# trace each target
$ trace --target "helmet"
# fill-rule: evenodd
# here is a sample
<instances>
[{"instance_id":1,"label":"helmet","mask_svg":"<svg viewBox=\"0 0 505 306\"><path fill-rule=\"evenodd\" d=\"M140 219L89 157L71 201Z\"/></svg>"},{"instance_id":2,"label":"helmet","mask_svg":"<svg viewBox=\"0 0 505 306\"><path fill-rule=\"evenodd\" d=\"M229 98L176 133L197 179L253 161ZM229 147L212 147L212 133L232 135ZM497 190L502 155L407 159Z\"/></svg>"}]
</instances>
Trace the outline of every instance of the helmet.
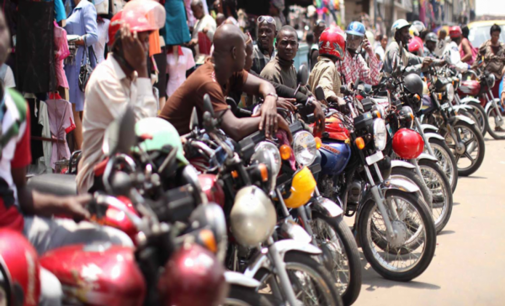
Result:
<instances>
[{"instance_id":1,"label":"helmet","mask_svg":"<svg viewBox=\"0 0 505 306\"><path fill-rule=\"evenodd\" d=\"M423 94L423 87L424 85L422 80L420 76L412 73L404 77L404 87L409 93L413 94L417 94L420 96L424 95Z\"/></svg>"},{"instance_id":2,"label":"helmet","mask_svg":"<svg viewBox=\"0 0 505 306\"><path fill-rule=\"evenodd\" d=\"M109 35L109 46L112 46L115 40L115 36L123 23L129 24L131 32L148 32L157 30L163 27L166 21L166 15L164 7L155 0L132 0L125 5L122 11L121 11L112 18L108 29Z\"/></svg>"},{"instance_id":3,"label":"helmet","mask_svg":"<svg viewBox=\"0 0 505 306\"><path fill-rule=\"evenodd\" d=\"M453 26L449 28L449 35L451 38L455 38L463 36L462 35L462 31L460 27L458 26Z\"/></svg>"},{"instance_id":4,"label":"helmet","mask_svg":"<svg viewBox=\"0 0 505 306\"><path fill-rule=\"evenodd\" d=\"M426 30L426 28L423 22L418 20L417 20L412 23L412 27L413 27L420 33Z\"/></svg>"},{"instance_id":5,"label":"helmet","mask_svg":"<svg viewBox=\"0 0 505 306\"><path fill-rule=\"evenodd\" d=\"M399 19L392 25L391 30L393 32L393 36L396 32L396 31L404 28L410 26L410 23L408 22L404 19Z\"/></svg>"},{"instance_id":6,"label":"helmet","mask_svg":"<svg viewBox=\"0 0 505 306\"><path fill-rule=\"evenodd\" d=\"M7 299L7 305L12 306L34 306L38 305L41 288L39 272L40 268L37 252L27 239L19 232L3 227L0 231L0 290Z\"/></svg>"},{"instance_id":7,"label":"helmet","mask_svg":"<svg viewBox=\"0 0 505 306\"><path fill-rule=\"evenodd\" d=\"M409 52L416 52L420 50L423 50L423 43L420 37L414 37L412 38L411 38L408 44L408 48Z\"/></svg>"},{"instance_id":8,"label":"helmet","mask_svg":"<svg viewBox=\"0 0 505 306\"><path fill-rule=\"evenodd\" d=\"M365 31L366 31L365 27L361 22L353 21L348 26L346 32L346 34L355 35L363 37L365 36Z\"/></svg>"},{"instance_id":9,"label":"helmet","mask_svg":"<svg viewBox=\"0 0 505 306\"><path fill-rule=\"evenodd\" d=\"M425 41L438 42L438 37L436 33L432 32L431 32L427 34L425 38Z\"/></svg>"},{"instance_id":10,"label":"helmet","mask_svg":"<svg viewBox=\"0 0 505 306\"><path fill-rule=\"evenodd\" d=\"M410 26L409 31L410 35L413 36L418 37L420 33L416 27L412 26Z\"/></svg>"},{"instance_id":11,"label":"helmet","mask_svg":"<svg viewBox=\"0 0 505 306\"><path fill-rule=\"evenodd\" d=\"M319 39L319 54L321 55L325 54L334 56L338 58L339 60L343 60L344 56L344 52L346 44L345 39L340 29L334 28L328 28L324 30Z\"/></svg>"},{"instance_id":12,"label":"helmet","mask_svg":"<svg viewBox=\"0 0 505 306\"><path fill-rule=\"evenodd\" d=\"M400 158L408 160L416 158L423 152L424 146L424 142L421 135L415 131L406 128L402 128L395 133L393 137L392 146L394 151Z\"/></svg>"},{"instance_id":13,"label":"helmet","mask_svg":"<svg viewBox=\"0 0 505 306\"><path fill-rule=\"evenodd\" d=\"M316 182L311 171L305 166L298 171L297 171L293 177L289 197L285 199L285 203L288 208L297 208L307 203L312 196L316 186Z\"/></svg>"}]
</instances>

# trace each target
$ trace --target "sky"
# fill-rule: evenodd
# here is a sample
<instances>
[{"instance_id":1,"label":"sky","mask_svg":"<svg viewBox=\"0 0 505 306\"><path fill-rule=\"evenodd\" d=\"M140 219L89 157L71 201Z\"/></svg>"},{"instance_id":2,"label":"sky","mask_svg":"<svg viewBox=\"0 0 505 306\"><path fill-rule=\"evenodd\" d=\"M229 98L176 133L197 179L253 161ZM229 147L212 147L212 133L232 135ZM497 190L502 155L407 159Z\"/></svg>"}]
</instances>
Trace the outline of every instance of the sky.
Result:
<instances>
[{"instance_id":1,"label":"sky","mask_svg":"<svg viewBox=\"0 0 505 306\"><path fill-rule=\"evenodd\" d=\"M501 15L505 16L505 0L476 0L476 15L487 15L485 14L494 15Z\"/></svg>"}]
</instances>

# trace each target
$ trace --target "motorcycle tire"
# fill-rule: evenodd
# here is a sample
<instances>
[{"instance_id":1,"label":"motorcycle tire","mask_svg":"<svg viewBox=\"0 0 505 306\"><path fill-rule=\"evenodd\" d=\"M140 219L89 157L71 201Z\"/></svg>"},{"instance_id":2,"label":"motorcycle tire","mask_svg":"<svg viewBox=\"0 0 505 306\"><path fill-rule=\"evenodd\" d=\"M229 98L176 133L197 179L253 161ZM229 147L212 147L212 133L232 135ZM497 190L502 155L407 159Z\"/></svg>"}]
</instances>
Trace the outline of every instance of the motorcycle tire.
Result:
<instances>
[{"instance_id":1,"label":"motorcycle tire","mask_svg":"<svg viewBox=\"0 0 505 306\"><path fill-rule=\"evenodd\" d=\"M361 261L357 244L354 236L348 225L344 221L343 216L328 217L314 211L312 213L314 224L316 220L326 223L335 233L339 239L348 262L349 272L349 280L344 291L339 292L343 302L347 306L352 305L357 299L360 293L362 284L362 270ZM319 246L323 251L323 255L332 255L327 253L332 251L320 244L320 241L326 238L318 236L322 233L317 231L317 227L315 223L312 228ZM334 264L330 266L325 265L329 272L334 276L338 284L340 281L339 275L334 274L338 273L339 267L330 267Z\"/></svg>"},{"instance_id":2,"label":"motorcycle tire","mask_svg":"<svg viewBox=\"0 0 505 306\"><path fill-rule=\"evenodd\" d=\"M441 167L434 161L424 159L418 161L418 164L421 169L425 182L433 196L432 209L432 217L433 217L437 235L441 232L447 224L452 214L453 202L452 190L449 181ZM437 194L432 194L435 188L437 192ZM442 194L438 194L439 190ZM440 200L444 200L441 203Z\"/></svg>"},{"instance_id":3,"label":"motorcycle tire","mask_svg":"<svg viewBox=\"0 0 505 306\"><path fill-rule=\"evenodd\" d=\"M284 258L285 267L292 280L293 277L289 270L301 272L302 271L310 275L310 276L317 281L312 283L317 284L319 291L321 291L325 297L323 302L315 301L313 302L317 304L309 304L303 301L304 305L315 305L343 306L342 300L338 293L334 284L335 282L334 278L328 272L323 265L314 260L310 254L293 251L289 251ZM261 269L255 274L254 278L264 284L268 281L269 277L273 276L275 282L277 282L277 277L265 269ZM285 301L274 301L274 305L278 305L285 304ZM299 284L292 284L293 287L301 285Z\"/></svg>"},{"instance_id":4,"label":"motorcycle tire","mask_svg":"<svg viewBox=\"0 0 505 306\"><path fill-rule=\"evenodd\" d=\"M414 169L410 169L399 167L392 168L391 177L395 176L395 175L406 178L414 184L420 189L420 193L424 200L428 208L431 212L432 206L432 196L430 191L426 185Z\"/></svg>"},{"instance_id":5,"label":"motorcycle tire","mask_svg":"<svg viewBox=\"0 0 505 306\"><path fill-rule=\"evenodd\" d=\"M454 193L456 189L458 181L457 163L455 157L453 153L444 140L434 138L430 138L429 141L430 145L434 151L435 157L439 160L438 164L446 174L446 175L450 182L452 191ZM446 162L452 165L445 165Z\"/></svg>"},{"instance_id":6,"label":"motorcycle tire","mask_svg":"<svg viewBox=\"0 0 505 306\"><path fill-rule=\"evenodd\" d=\"M473 113L472 118L474 121L477 120L476 122L479 126L479 129L483 137L485 136L489 128L488 115L487 115L485 110L479 103L475 102L467 102L465 105L472 107L472 111L469 113Z\"/></svg>"},{"instance_id":7,"label":"motorcycle tire","mask_svg":"<svg viewBox=\"0 0 505 306\"><path fill-rule=\"evenodd\" d=\"M458 165L458 175L463 176L468 176L472 174L477 171L480 167L483 161L485 154L485 144L483 136L475 125L460 120L454 124L454 128L459 134L461 130L465 129L472 133L473 137L477 143L479 151L476 158L468 158L467 152L467 148L465 148L465 158L471 159L471 165L465 168L459 167ZM453 151L457 164L462 156ZM446 140L452 140L452 138L446 131L444 137ZM455 144L448 143L448 147L455 150Z\"/></svg>"},{"instance_id":8,"label":"motorcycle tire","mask_svg":"<svg viewBox=\"0 0 505 306\"><path fill-rule=\"evenodd\" d=\"M505 139L505 131L503 132L499 132L495 131L496 125L497 112L494 107L490 107L487 112L487 116L489 124L488 125L488 131L491 136L496 140L500 140ZM505 130L505 123L501 128ZM501 116L504 117L503 120L505 120L505 117Z\"/></svg>"},{"instance_id":9,"label":"motorcycle tire","mask_svg":"<svg viewBox=\"0 0 505 306\"><path fill-rule=\"evenodd\" d=\"M269 301L265 296L257 292L254 288L250 288L236 285L232 285L228 294L222 306L274 306L274 304Z\"/></svg>"},{"instance_id":10,"label":"motorcycle tire","mask_svg":"<svg viewBox=\"0 0 505 306\"><path fill-rule=\"evenodd\" d=\"M428 267L433 259L436 246L436 233L433 220L427 206L417 193L409 193L399 190L393 189L387 191L385 195L386 199L401 199L412 207L419 216L419 219L422 223L418 229L424 229L425 241L421 241L419 236L412 242L404 241L408 244L407 246L393 249L389 252L384 252L375 250L371 231L372 217L380 213L376 203L373 199L369 198L364 204L360 214L358 226L358 233L360 241L365 257L375 271L385 278L390 280L407 282L422 274ZM415 250L411 249L413 243L418 247L424 244L422 254L418 259L413 266L408 269L404 268L396 269L387 263L387 259L374 257L384 255L391 255L394 261L398 261L401 257L410 255ZM405 224L404 231L407 231ZM395 220L397 223L402 221ZM399 230L402 227L398 226Z\"/></svg>"}]
</instances>

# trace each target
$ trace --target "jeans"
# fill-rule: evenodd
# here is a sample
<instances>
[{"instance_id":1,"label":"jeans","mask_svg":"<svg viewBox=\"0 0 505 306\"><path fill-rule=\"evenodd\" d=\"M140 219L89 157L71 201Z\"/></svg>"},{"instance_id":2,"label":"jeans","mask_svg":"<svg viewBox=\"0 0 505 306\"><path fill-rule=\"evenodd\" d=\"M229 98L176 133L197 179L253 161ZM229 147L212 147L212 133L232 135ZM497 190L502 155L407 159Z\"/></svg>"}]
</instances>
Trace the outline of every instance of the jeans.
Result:
<instances>
[{"instance_id":1,"label":"jeans","mask_svg":"<svg viewBox=\"0 0 505 306\"><path fill-rule=\"evenodd\" d=\"M69 245L80 244L84 244L94 242L109 242L114 244L134 247L131 239L122 231L106 226L100 226L87 222L76 223L72 220L68 219L50 218L44 218L43 217L24 217L24 234L40 255L57 248ZM61 305L62 296L63 296L61 285L58 279L50 272L41 267L40 279L41 277L41 297L38 305L57 306Z\"/></svg>"}]
</instances>

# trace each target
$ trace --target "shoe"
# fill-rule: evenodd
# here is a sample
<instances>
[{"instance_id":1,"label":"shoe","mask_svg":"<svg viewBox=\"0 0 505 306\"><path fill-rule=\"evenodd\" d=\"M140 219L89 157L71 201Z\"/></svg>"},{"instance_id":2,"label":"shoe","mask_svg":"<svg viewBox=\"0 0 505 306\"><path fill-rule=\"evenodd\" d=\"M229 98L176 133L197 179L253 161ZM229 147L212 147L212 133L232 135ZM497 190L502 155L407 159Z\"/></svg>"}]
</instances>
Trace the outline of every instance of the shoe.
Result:
<instances>
[{"instance_id":1,"label":"shoe","mask_svg":"<svg viewBox=\"0 0 505 306\"><path fill-rule=\"evenodd\" d=\"M504 130L501 126L495 126L495 129L493 129L497 132L505 132L505 128Z\"/></svg>"}]
</instances>

